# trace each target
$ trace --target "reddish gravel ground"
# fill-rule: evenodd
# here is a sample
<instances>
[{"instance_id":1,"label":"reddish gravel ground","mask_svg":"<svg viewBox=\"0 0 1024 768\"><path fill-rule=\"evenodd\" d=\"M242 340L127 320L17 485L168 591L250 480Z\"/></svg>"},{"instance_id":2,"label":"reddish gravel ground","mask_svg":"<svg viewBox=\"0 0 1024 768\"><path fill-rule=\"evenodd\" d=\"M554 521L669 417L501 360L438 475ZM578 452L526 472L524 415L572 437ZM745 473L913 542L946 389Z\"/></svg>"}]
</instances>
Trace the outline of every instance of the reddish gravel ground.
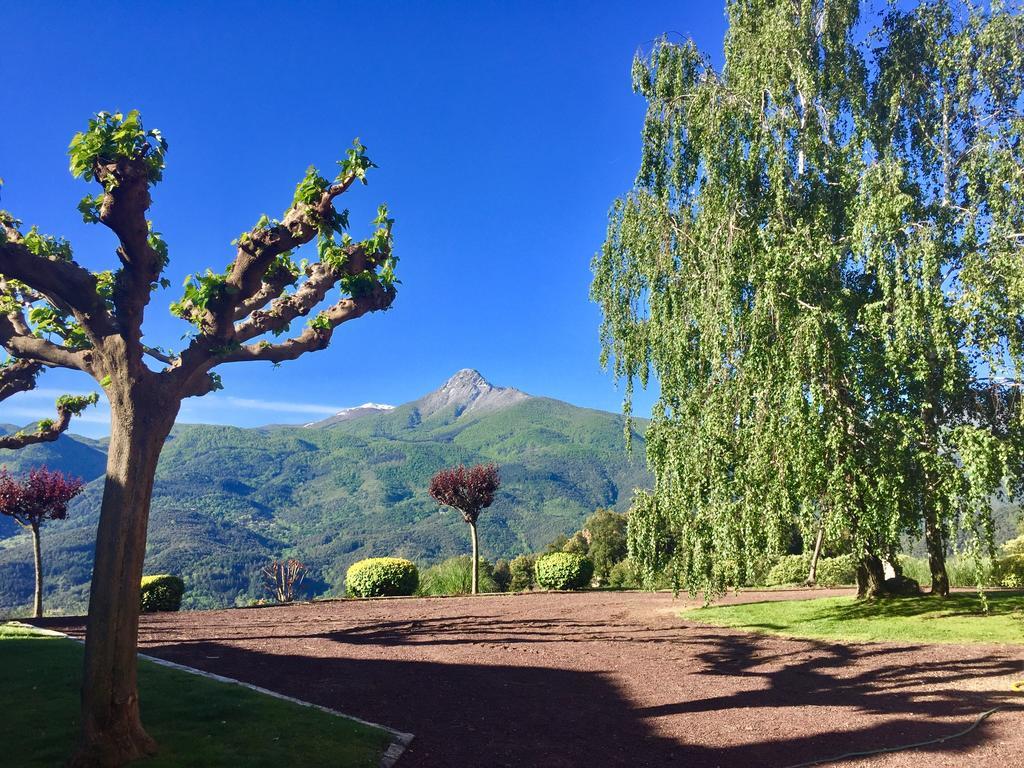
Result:
<instances>
[{"instance_id":1,"label":"reddish gravel ground","mask_svg":"<svg viewBox=\"0 0 1024 768\"><path fill-rule=\"evenodd\" d=\"M1024 647L833 643L781 639L698 625L677 617L686 602L664 594L591 592L466 598L339 601L278 607L144 616L139 635L145 653L246 681L416 734L398 768L433 766L595 767L680 765L689 768L783 768L847 753L930 740L963 730L988 708L1005 706L967 736L927 748L882 757L820 764L865 767L1024 766L1023 696L1009 691L1010 682L1024 675ZM728 602L845 594L819 591L748 593L728 598ZM44 625L81 635L80 619L50 619Z\"/></svg>"}]
</instances>

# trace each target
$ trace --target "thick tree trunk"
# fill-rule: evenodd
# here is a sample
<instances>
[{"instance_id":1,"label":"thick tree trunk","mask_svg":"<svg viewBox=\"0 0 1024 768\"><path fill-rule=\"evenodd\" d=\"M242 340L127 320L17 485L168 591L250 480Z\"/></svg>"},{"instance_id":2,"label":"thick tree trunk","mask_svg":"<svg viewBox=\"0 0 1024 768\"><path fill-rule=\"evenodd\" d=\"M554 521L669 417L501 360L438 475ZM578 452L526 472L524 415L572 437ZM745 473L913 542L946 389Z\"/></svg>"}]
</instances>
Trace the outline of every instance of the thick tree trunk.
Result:
<instances>
[{"instance_id":1,"label":"thick tree trunk","mask_svg":"<svg viewBox=\"0 0 1024 768\"><path fill-rule=\"evenodd\" d=\"M478 538L476 524L470 523L472 543L472 595L478 594L478 569L479 565L478 558Z\"/></svg>"},{"instance_id":2,"label":"thick tree trunk","mask_svg":"<svg viewBox=\"0 0 1024 768\"><path fill-rule=\"evenodd\" d=\"M818 529L809 569L806 585L813 586L816 582L816 571L822 548L824 532L824 522L822 522Z\"/></svg>"},{"instance_id":3,"label":"thick tree trunk","mask_svg":"<svg viewBox=\"0 0 1024 768\"><path fill-rule=\"evenodd\" d=\"M176 415L180 401L159 397L156 393L141 391L142 387L126 384L123 389L108 385L112 416L105 485L97 534L94 566L91 586L82 689L81 741L71 766L118 766L155 752L157 746L141 725L137 684L137 640L141 580L154 475L162 446Z\"/></svg>"},{"instance_id":4,"label":"thick tree trunk","mask_svg":"<svg viewBox=\"0 0 1024 768\"><path fill-rule=\"evenodd\" d=\"M925 517L925 536L931 575L931 584L930 595L945 597L949 595L949 581L945 563L945 547L941 527L938 522L937 515L933 509L929 509Z\"/></svg>"},{"instance_id":5,"label":"thick tree trunk","mask_svg":"<svg viewBox=\"0 0 1024 768\"><path fill-rule=\"evenodd\" d=\"M877 555L868 554L863 557L858 565L857 571L858 599L873 599L885 594L885 578L883 561Z\"/></svg>"},{"instance_id":6,"label":"thick tree trunk","mask_svg":"<svg viewBox=\"0 0 1024 768\"><path fill-rule=\"evenodd\" d=\"M35 583L33 616L36 618L43 618L43 600L42 596L43 584L43 578L41 554L40 539L40 527L38 523L32 523L31 528L33 542L35 573Z\"/></svg>"}]
</instances>

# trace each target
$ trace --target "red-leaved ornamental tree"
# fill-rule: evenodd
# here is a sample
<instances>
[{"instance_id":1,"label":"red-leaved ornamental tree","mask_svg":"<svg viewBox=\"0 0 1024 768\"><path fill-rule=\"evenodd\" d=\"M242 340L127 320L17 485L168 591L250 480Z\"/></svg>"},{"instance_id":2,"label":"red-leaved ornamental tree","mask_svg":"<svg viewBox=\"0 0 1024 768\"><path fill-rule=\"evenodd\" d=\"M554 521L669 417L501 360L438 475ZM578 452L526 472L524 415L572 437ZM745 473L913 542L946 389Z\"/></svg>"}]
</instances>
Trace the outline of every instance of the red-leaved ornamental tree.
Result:
<instances>
[{"instance_id":1,"label":"red-leaved ornamental tree","mask_svg":"<svg viewBox=\"0 0 1024 768\"><path fill-rule=\"evenodd\" d=\"M463 465L441 470L432 477L429 487L429 493L438 503L458 510L471 529L472 547L472 594L478 594L478 537L476 525L479 514L493 503L495 494L500 486L500 478L498 469L493 463L467 468Z\"/></svg>"},{"instance_id":2,"label":"red-leaved ornamental tree","mask_svg":"<svg viewBox=\"0 0 1024 768\"><path fill-rule=\"evenodd\" d=\"M66 519L68 503L82 490L83 481L55 470L51 471L44 466L32 470L22 479L14 478L5 468L0 469L0 513L14 519L20 525L32 532L35 568L34 617L39 618L43 616L42 592L43 584L40 539L40 526L47 520Z\"/></svg>"}]
</instances>

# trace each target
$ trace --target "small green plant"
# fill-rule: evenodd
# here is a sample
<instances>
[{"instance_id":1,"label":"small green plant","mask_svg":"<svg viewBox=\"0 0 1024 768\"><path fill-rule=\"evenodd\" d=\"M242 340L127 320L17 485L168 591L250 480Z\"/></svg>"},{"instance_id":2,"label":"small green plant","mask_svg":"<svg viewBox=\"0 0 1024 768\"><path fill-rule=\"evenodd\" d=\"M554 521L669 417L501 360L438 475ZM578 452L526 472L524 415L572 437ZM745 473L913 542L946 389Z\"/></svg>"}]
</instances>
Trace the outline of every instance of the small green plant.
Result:
<instances>
[{"instance_id":1,"label":"small green plant","mask_svg":"<svg viewBox=\"0 0 1024 768\"><path fill-rule=\"evenodd\" d=\"M169 574L161 574L142 577L141 584L140 607L142 612L179 611L184 588L184 582L180 577Z\"/></svg>"},{"instance_id":2,"label":"small green plant","mask_svg":"<svg viewBox=\"0 0 1024 768\"><path fill-rule=\"evenodd\" d=\"M417 566L410 561L402 558L385 557L364 559L353 564L346 573L346 590L349 595L357 597L404 596L415 594L419 583L419 576Z\"/></svg>"},{"instance_id":3,"label":"small green plant","mask_svg":"<svg viewBox=\"0 0 1024 768\"><path fill-rule=\"evenodd\" d=\"M472 561L470 556L464 555L450 558L425 570L420 581L419 594L436 596L472 594ZM493 575L493 568L489 562L482 558L479 561L479 576L478 591L483 592L494 592L501 591Z\"/></svg>"},{"instance_id":4,"label":"small green plant","mask_svg":"<svg viewBox=\"0 0 1024 768\"><path fill-rule=\"evenodd\" d=\"M626 558L614 564L610 570L608 578L608 586L617 589L638 589L642 587L641 579L632 562L629 558Z\"/></svg>"},{"instance_id":5,"label":"small green plant","mask_svg":"<svg viewBox=\"0 0 1024 768\"><path fill-rule=\"evenodd\" d=\"M536 562L535 568L537 584L545 589L562 590L573 590L582 589L589 586L593 573L593 564L586 556L564 552L559 552L541 556Z\"/></svg>"},{"instance_id":6,"label":"small green plant","mask_svg":"<svg viewBox=\"0 0 1024 768\"><path fill-rule=\"evenodd\" d=\"M508 592L511 581L511 573L508 560L502 558L495 562L492 575L499 591L504 592Z\"/></svg>"},{"instance_id":7,"label":"small green plant","mask_svg":"<svg viewBox=\"0 0 1024 768\"><path fill-rule=\"evenodd\" d=\"M513 559L509 564L509 568L511 579L509 585L509 590L513 592L518 592L530 590L536 585L535 574L535 570L536 556L529 554L523 554Z\"/></svg>"}]
</instances>

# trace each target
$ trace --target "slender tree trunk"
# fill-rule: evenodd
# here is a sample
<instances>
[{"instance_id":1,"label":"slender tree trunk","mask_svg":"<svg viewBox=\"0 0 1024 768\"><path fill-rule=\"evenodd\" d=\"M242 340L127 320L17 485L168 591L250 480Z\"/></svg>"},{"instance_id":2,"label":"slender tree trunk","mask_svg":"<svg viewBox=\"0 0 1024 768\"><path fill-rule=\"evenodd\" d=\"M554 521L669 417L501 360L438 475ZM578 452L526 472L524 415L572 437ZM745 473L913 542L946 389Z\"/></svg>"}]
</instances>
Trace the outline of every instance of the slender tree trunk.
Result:
<instances>
[{"instance_id":1,"label":"slender tree trunk","mask_svg":"<svg viewBox=\"0 0 1024 768\"><path fill-rule=\"evenodd\" d=\"M36 618L43 618L43 578L41 554L40 539L40 527L38 523L34 523L30 525L32 531L35 571L35 581L34 604L33 616Z\"/></svg>"},{"instance_id":2,"label":"slender tree trunk","mask_svg":"<svg viewBox=\"0 0 1024 768\"><path fill-rule=\"evenodd\" d=\"M472 595L478 594L478 541L477 528L475 523L470 523L472 544Z\"/></svg>"},{"instance_id":3,"label":"slender tree trunk","mask_svg":"<svg viewBox=\"0 0 1024 768\"><path fill-rule=\"evenodd\" d=\"M105 485L97 534L86 640L82 688L81 741L71 764L75 768L99 766L118 766L156 751L156 743L144 730L140 719L137 683L137 640L140 603L140 587L152 490L158 458L181 401L168 399L155 392L142 391L143 385L129 384L108 386L112 415Z\"/></svg>"},{"instance_id":4,"label":"slender tree trunk","mask_svg":"<svg viewBox=\"0 0 1024 768\"><path fill-rule=\"evenodd\" d=\"M807 580L808 585L813 586L816 582L816 571L822 548L824 532L824 520L822 520L817 532L813 553L811 558Z\"/></svg>"},{"instance_id":5,"label":"slender tree trunk","mask_svg":"<svg viewBox=\"0 0 1024 768\"><path fill-rule=\"evenodd\" d=\"M931 576L931 583L930 594L939 597L947 597L949 593L949 581L945 563L945 550L942 532L936 512L930 506L925 516L925 536L928 553Z\"/></svg>"}]
</instances>

